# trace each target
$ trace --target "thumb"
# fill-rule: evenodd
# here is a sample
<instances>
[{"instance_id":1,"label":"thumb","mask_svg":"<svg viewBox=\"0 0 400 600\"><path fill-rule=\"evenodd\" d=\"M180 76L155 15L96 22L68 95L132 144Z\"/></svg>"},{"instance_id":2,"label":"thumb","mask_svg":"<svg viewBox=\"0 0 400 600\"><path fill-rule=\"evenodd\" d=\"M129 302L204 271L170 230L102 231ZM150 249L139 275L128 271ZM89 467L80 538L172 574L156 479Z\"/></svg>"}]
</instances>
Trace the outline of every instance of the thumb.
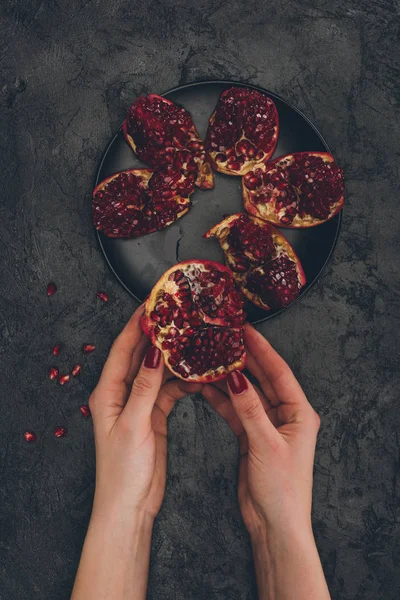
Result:
<instances>
[{"instance_id":1,"label":"thumb","mask_svg":"<svg viewBox=\"0 0 400 600\"><path fill-rule=\"evenodd\" d=\"M279 436L275 428L272 424L267 415L262 404L259 396L249 380L240 371L236 370L228 375L227 381L229 394L235 411L245 430L250 443L255 444L261 439L265 442L266 439L271 441Z\"/></svg>"},{"instance_id":2,"label":"thumb","mask_svg":"<svg viewBox=\"0 0 400 600\"><path fill-rule=\"evenodd\" d=\"M128 401L123 411L122 418L133 420L136 422L144 422L149 421L153 408L158 396L162 382L164 367L160 350L151 345L147 352L140 368L133 382L132 387Z\"/></svg>"}]
</instances>

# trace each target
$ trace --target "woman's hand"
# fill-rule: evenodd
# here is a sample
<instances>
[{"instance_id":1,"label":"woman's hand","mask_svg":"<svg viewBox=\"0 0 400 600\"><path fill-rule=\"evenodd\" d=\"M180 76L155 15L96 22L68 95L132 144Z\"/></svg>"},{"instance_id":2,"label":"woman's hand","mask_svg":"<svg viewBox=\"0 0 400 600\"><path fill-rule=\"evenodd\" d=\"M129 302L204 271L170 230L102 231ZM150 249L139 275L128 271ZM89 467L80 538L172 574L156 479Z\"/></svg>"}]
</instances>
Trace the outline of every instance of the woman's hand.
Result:
<instances>
[{"instance_id":1,"label":"woman's hand","mask_svg":"<svg viewBox=\"0 0 400 600\"><path fill-rule=\"evenodd\" d=\"M140 321L143 307L139 307L113 345L98 384L89 401L94 423L96 449L96 487L92 516L73 593L73 600L132 599L145 598L152 526L155 517L160 509L165 490L167 445L167 418L177 400L201 389L201 385L189 384L179 380L170 380L171 374L165 369L160 351L149 344L148 338L141 332Z\"/></svg>"},{"instance_id":2,"label":"woman's hand","mask_svg":"<svg viewBox=\"0 0 400 600\"><path fill-rule=\"evenodd\" d=\"M243 519L252 541L259 587L260 598L295 598L299 600L313 598L323 600L329 596L312 533L311 518L313 467L316 441L320 419L307 400L300 386L289 367L264 338L250 325L245 326L245 342L248 358L247 367L260 386L253 386L241 372L235 371L228 377L227 384L205 385L202 394L228 423L239 439L240 457L238 495Z\"/></svg>"}]
</instances>

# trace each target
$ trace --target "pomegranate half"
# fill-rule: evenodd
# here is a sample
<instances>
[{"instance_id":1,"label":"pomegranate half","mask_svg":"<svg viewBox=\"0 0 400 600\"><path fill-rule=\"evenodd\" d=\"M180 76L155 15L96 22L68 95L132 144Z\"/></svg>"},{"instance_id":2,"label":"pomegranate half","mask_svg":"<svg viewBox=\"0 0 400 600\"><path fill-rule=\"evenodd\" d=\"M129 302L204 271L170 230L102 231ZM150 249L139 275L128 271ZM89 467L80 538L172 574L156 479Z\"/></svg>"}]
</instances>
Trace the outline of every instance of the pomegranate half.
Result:
<instances>
[{"instance_id":1,"label":"pomegranate half","mask_svg":"<svg viewBox=\"0 0 400 600\"><path fill-rule=\"evenodd\" d=\"M230 175L245 175L258 164L268 160L274 152L278 138L279 130L279 123L277 109L271 98L253 89L237 87L232 87L221 94L210 120L206 140L206 149L212 165L215 170Z\"/></svg>"},{"instance_id":2,"label":"pomegranate half","mask_svg":"<svg viewBox=\"0 0 400 600\"><path fill-rule=\"evenodd\" d=\"M150 338L153 344L162 351L165 363L174 375L187 381L196 382L209 382L225 378L232 370L245 368L245 353L243 341L243 326L246 316L243 309L244 299L242 295L237 289L231 272L226 266L210 261L190 260L177 264L165 272L153 289L145 303L145 310L141 320L143 330Z\"/></svg>"},{"instance_id":3,"label":"pomegranate half","mask_svg":"<svg viewBox=\"0 0 400 600\"><path fill-rule=\"evenodd\" d=\"M166 98L153 94L143 97L139 97L129 110L123 125L123 132L126 140L138 157L152 168L176 171L186 176L194 174L196 186L202 189L211 189L214 184L212 171L206 157L204 145L197 131L189 112Z\"/></svg>"},{"instance_id":4,"label":"pomegranate half","mask_svg":"<svg viewBox=\"0 0 400 600\"><path fill-rule=\"evenodd\" d=\"M95 228L109 237L133 238L145 235L163 229L181 217L190 209L190 196L194 189L194 176L186 177L178 173L171 173L164 171L154 171L150 169L134 169L118 173L104 180L94 189L92 204L92 217Z\"/></svg>"},{"instance_id":5,"label":"pomegranate half","mask_svg":"<svg viewBox=\"0 0 400 600\"><path fill-rule=\"evenodd\" d=\"M243 177L242 184L244 207L251 214L283 227L294 228L303 228L317 226L327 221L337 214L343 206L344 200L344 183L343 170L334 162L334 158L330 153L310 152L300 152L283 156L263 165L259 165Z\"/></svg>"},{"instance_id":6,"label":"pomegranate half","mask_svg":"<svg viewBox=\"0 0 400 600\"><path fill-rule=\"evenodd\" d=\"M244 295L253 303L264 310L277 309L288 305L297 297L306 282L306 278L301 263L290 244L282 234L270 224L262 220L244 213L239 213L227 217L208 231L204 236L205 238L216 237L221 245L227 263L232 270L234 279L240 287Z\"/></svg>"}]
</instances>

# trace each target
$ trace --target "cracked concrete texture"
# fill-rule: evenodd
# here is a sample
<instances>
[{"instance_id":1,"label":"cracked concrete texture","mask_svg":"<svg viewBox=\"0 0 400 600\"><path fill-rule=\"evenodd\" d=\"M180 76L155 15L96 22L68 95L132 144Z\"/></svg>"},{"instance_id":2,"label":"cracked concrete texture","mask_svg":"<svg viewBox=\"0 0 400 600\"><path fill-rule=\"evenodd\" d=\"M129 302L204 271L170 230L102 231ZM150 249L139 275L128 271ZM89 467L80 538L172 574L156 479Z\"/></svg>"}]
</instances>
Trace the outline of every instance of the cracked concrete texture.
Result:
<instances>
[{"instance_id":1,"label":"cracked concrete texture","mask_svg":"<svg viewBox=\"0 0 400 600\"><path fill-rule=\"evenodd\" d=\"M0 276L1 384L2 409L0 454L2 481L0 496L1 600L69 598L92 501L94 477L94 450L91 422L83 420L78 409L94 387L111 342L133 310L134 302L112 277L99 250L90 220L90 194L96 169L106 144L118 127L132 99L147 91L162 92L176 85L200 79L236 79L269 88L295 104L317 124L347 174L347 201L341 234L332 261L310 293L288 311L260 327L293 368L322 419L315 468L314 519L317 541L334 600L396 600L399 596L399 468L398 291L399 219L398 215L399 63L399 6L394 0L249 2L126 1L73 0L69 2L4 0L1 7L0 80L3 217L0 226L2 265ZM168 480L165 502L154 531L148 598L243 599L256 598L250 549L236 503L236 442L224 424L199 397L184 400L170 417ZM58 362L63 370L77 360L83 342L96 343L97 352L87 359L82 376L64 388L50 384L45 374L52 361L48 351L58 340L65 345ZM25 445L20 436L29 427L40 435L36 445ZM51 433L57 424L68 425L69 437L57 441ZM60 288L54 298L45 298L45 287L53 279ZM100 304L93 294L104 288L112 299L108 305Z\"/></svg>"}]
</instances>

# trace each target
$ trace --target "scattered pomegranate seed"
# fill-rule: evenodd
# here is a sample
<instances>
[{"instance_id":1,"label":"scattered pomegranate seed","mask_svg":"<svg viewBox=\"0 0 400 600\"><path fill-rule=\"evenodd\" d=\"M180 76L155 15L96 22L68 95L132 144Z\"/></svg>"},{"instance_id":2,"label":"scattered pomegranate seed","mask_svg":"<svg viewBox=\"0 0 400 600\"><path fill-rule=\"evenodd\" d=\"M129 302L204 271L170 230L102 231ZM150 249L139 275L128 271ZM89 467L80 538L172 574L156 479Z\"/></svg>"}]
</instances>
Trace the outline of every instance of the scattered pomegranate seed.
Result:
<instances>
[{"instance_id":1,"label":"scattered pomegranate seed","mask_svg":"<svg viewBox=\"0 0 400 600\"><path fill-rule=\"evenodd\" d=\"M84 418L88 418L91 416L91 412L89 407L86 405L81 405L80 407L80 411L82 414Z\"/></svg>"},{"instance_id":2,"label":"scattered pomegranate seed","mask_svg":"<svg viewBox=\"0 0 400 600\"><path fill-rule=\"evenodd\" d=\"M88 344L84 344L83 347L83 353L85 354L89 354L95 351L96 347L95 345Z\"/></svg>"},{"instance_id":3,"label":"scattered pomegranate seed","mask_svg":"<svg viewBox=\"0 0 400 600\"><path fill-rule=\"evenodd\" d=\"M64 385L68 382L69 382L70 378L70 374L67 374L60 376L58 380L58 383L63 386Z\"/></svg>"},{"instance_id":4,"label":"scattered pomegranate seed","mask_svg":"<svg viewBox=\"0 0 400 600\"><path fill-rule=\"evenodd\" d=\"M49 377L52 381L58 378L59 374L59 369L55 367L51 367L49 371Z\"/></svg>"},{"instance_id":5,"label":"scattered pomegranate seed","mask_svg":"<svg viewBox=\"0 0 400 600\"><path fill-rule=\"evenodd\" d=\"M57 289L56 285L52 282L50 282L47 287L47 296L52 296L57 290Z\"/></svg>"},{"instance_id":6,"label":"scattered pomegranate seed","mask_svg":"<svg viewBox=\"0 0 400 600\"><path fill-rule=\"evenodd\" d=\"M96 296L105 303L106 303L110 300L109 299L108 295L104 292L98 291L100 292L96 292Z\"/></svg>"},{"instance_id":7,"label":"scattered pomegranate seed","mask_svg":"<svg viewBox=\"0 0 400 600\"><path fill-rule=\"evenodd\" d=\"M60 426L55 428L54 433L55 437L59 438L64 437L67 435L67 428L63 426Z\"/></svg>"},{"instance_id":8,"label":"scattered pomegranate seed","mask_svg":"<svg viewBox=\"0 0 400 600\"><path fill-rule=\"evenodd\" d=\"M52 354L56 357L58 357L60 353L61 349L61 344L58 344L52 348Z\"/></svg>"},{"instance_id":9,"label":"scattered pomegranate seed","mask_svg":"<svg viewBox=\"0 0 400 600\"><path fill-rule=\"evenodd\" d=\"M71 372L72 376L75 377L79 374L82 368L82 365L80 364L76 364L73 368Z\"/></svg>"},{"instance_id":10,"label":"scattered pomegranate seed","mask_svg":"<svg viewBox=\"0 0 400 600\"><path fill-rule=\"evenodd\" d=\"M37 437L35 433L29 430L23 433L25 441L29 443L31 442L35 442L37 439Z\"/></svg>"}]
</instances>

